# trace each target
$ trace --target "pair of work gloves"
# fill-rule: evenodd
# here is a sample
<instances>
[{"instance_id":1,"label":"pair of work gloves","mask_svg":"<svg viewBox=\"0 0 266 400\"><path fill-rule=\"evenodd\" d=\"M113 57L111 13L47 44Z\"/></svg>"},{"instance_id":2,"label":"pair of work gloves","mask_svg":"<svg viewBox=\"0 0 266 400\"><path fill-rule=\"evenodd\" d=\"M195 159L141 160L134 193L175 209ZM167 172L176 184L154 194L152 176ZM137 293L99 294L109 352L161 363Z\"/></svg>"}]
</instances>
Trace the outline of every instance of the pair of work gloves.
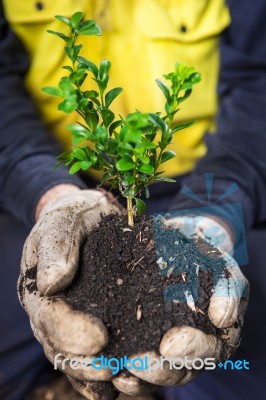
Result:
<instances>
[{"instance_id":1,"label":"pair of work gloves","mask_svg":"<svg viewBox=\"0 0 266 400\"><path fill-rule=\"evenodd\" d=\"M189 382L198 374L199 370L184 368L172 371L165 362L162 370L131 370L131 375L121 373L117 376L112 375L112 371L107 369L98 370L90 366L73 369L68 362L62 363L64 359L85 358L87 365L103 350L108 341L107 330L102 321L94 316L71 309L60 292L70 285L77 271L80 248L89 232L98 224L103 215L121 212L105 193L97 190L80 190L74 187L46 202L39 215L37 221L25 243L22 258L21 272L18 285L20 302L28 314L34 335L41 344L48 359L53 363L57 355L57 368L62 368L75 389L88 399L95 400L111 400L115 398L118 391L134 396L145 394L161 386L183 385ZM247 298L242 296L248 285L235 260L225 252L226 268L230 273L230 279L221 278L216 282L209 306L208 315L212 323L218 328L222 329L230 350L237 347ZM212 357L218 361L222 357L223 347L222 339L189 326L172 327L163 337L157 354L152 352L146 354L149 357L186 358L190 359ZM205 230L222 232L224 236L222 252L232 246L229 231L218 222L208 217L187 217L194 233L204 236ZM176 218L172 223L184 232L184 218ZM144 354L136 354L132 357L144 357Z\"/></svg>"}]
</instances>

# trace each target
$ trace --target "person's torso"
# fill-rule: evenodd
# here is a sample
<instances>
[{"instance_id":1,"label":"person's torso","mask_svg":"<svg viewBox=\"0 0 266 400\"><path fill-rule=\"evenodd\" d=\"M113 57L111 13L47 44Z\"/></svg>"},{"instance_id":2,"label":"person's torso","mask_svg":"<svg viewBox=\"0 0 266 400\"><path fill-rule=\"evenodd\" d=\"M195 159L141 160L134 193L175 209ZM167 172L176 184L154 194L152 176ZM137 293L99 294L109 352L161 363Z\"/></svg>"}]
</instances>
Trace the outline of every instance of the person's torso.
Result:
<instances>
[{"instance_id":1,"label":"person's torso","mask_svg":"<svg viewBox=\"0 0 266 400\"><path fill-rule=\"evenodd\" d=\"M82 40L84 44L83 54L97 64L105 57L112 62L110 88L121 85L124 89L122 94L113 104L112 110L123 115L136 109L146 112L164 111L164 99L155 82L157 78L162 79L163 74L173 71L176 61L195 66L202 75L202 82L196 86L192 95L186 102L178 114L178 119L182 121L197 119L197 124L175 135L173 147L177 154L176 158L167 163L167 175L174 175L190 171L198 158L204 155L206 150L202 139L205 132L212 129L217 106L216 86L218 74L219 56L217 44L220 33L229 23L230 18L224 0L211 1L207 0L65 0L42 0L38 2L33 1L3 0L7 19L24 44L30 56L31 64L26 80L26 84L36 103L47 125L61 142L70 145L70 134L66 129L67 125L75 121L78 117L73 114L68 116L57 110L58 99L48 96L41 92L42 86L56 86L64 70L60 68L68 63L64 50L64 42L46 32L48 28L59 32L65 26L53 17L57 15L71 16L75 11L84 11L86 18L96 19L104 34L100 37L92 37L84 36ZM87 80L85 86L93 86L92 80Z\"/></svg>"}]
</instances>

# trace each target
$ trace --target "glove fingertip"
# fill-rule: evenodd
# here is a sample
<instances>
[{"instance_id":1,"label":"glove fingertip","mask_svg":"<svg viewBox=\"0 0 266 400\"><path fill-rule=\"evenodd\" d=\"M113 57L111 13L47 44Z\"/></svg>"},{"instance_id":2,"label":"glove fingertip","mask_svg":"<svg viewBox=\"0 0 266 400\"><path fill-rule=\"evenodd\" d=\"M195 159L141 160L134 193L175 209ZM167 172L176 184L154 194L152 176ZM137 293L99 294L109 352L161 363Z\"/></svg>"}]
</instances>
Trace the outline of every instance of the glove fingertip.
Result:
<instances>
[{"instance_id":1,"label":"glove fingertip","mask_svg":"<svg viewBox=\"0 0 266 400\"><path fill-rule=\"evenodd\" d=\"M150 393L154 391L159 387L143 380L133 375L129 375L122 372L119 375L112 379L112 382L115 387L122 393L126 394L130 396L138 396Z\"/></svg>"},{"instance_id":2,"label":"glove fingertip","mask_svg":"<svg viewBox=\"0 0 266 400\"><path fill-rule=\"evenodd\" d=\"M39 291L42 295L49 296L53 295L64 289L69 286L73 279L75 275L76 271L76 267L74 265L68 265L63 261L58 261L46 265L45 268L38 268L37 273L37 286Z\"/></svg>"},{"instance_id":3,"label":"glove fingertip","mask_svg":"<svg viewBox=\"0 0 266 400\"><path fill-rule=\"evenodd\" d=\"M214 325L218 328L227 328L232 326L236 322L238 314L239 299L231 297L212 297L210 303L208 313L209 318Z\"/></svg>"}]
</instances>

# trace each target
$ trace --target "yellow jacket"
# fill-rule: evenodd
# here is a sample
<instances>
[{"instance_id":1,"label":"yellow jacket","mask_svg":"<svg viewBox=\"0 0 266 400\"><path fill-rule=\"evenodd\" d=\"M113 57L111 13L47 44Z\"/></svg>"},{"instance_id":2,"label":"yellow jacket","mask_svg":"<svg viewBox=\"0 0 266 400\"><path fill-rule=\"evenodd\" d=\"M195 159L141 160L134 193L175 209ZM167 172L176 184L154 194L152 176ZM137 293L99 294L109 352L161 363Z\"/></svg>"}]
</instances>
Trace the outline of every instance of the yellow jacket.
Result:
<instances>
[{"instance_id":1,"label":"yellow jacket","mask_svg":"<svg viewBox=\"0 0 266 400\"><path fill-rule=\"evenodd\" d=\"M62 31L63 24L53 18L56 14L70 16L77 11L84 11L86 18L95 19L103 31L103 37L82 37L84 45L83 54L97 64L105 57L112 62L110 88L121 85L124 89L121 96L113 104L112 110L123 115L136 109L146 112L163 111L163 97L154 81L164 74L172 71L176 61L195 66L202 75L202 82L196 86L192 95L178 114L178 119L182 121L197 119L199 123L175 135L173 150L177 152L177 157L166 164L166 175L170 176L188 172L192 169L197 159L205 154L206 150L202 140L204 133L213 129L217 103L216 87L218 71L219 57L217 43L220 33L230 23L230 16L224 0L49 0L37 2L14 0L4 0L5 15L11 26L21 39L30 55L31 63L25 82L28 89L35 100L45 122L58 139L66 145L70 145L70 133L66 130L67 125L74 122L78 116L64 114L57 110L58 100L41 92L42 86L56 86L62 75L61 65L69 64L64 52L64 42L47 33L47 29ZM93 82L89 81L86 85L93 86Z\"/></svg>"}]
</instances>

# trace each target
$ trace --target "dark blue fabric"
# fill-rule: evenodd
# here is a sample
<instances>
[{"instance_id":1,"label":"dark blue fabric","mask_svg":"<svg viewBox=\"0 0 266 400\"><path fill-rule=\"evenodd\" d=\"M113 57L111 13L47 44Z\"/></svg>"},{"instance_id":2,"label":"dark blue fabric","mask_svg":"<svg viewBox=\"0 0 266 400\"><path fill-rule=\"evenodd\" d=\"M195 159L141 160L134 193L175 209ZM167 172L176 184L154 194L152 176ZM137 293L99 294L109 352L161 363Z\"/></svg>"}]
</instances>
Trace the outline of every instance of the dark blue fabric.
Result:
<instances>
[{"instance_id":1,"label":"dark blue fabric","mask_svg":"<svg viewBox=\"0 0 266 400\"><path fill-rule=\"evenodd\" d=\"M266 157L265 153L266 143L266 97L265 93L266 83L266 8L264 0L244 0L240 2L235 0L228 0L232 21L228 29L223 33L220 44L221 54L221 61L219 87L220 103L217 121L217 131L215 135L206 135L208 154L198 162L194 171L187 183L192 191L204 198L206 191L202 177L204 173L214 173L216 185L217 194L221 193L224 187L229 187L231 182L239 185L240 190L234 194L234 200L241 203L243 208L247 225L252 226L262 223L266 221L266 209L265 205L266 191ZM176 208L187 208L196 206L185 196L179 194L176 199Z\"/></svg>"},{"instance_id":2,"label":"dark blue fabric","mask_svg":"<svg viewBox=\"0 0 266 400\"><path fill-rule=\"evenodd\" d=\"M0 213L0 281L1 285L0 296L0 399L5 400L23 400L29 392L30 388L49 380L54 372L51 365L44 356L42 348L33 336L29 323L28 317L19 302L17 294L17 281L19 273L21 255L23 244L28 233L28 229L20 222L10 215L6 214Z\"/></svg>"},{"instance_id":3,"label":"dark blue fabric","mask_svg":"<svg viewBox=\"0 0 266 400\"><path fill-rule=\"evenodd\" d=\"M33 225L36 205L42 194L50 188L61 183L73 183L81 187L85 186L77 176L70 176L67 169L63 167L52 172L55 161L55 156L61 152L60 148L42 122L29 96L24 87L23 78L27 70L28 58L21 44L7 25L3 16L2 7L0 2L0 111L1 115L0 122L0 209L8 211L24 222L29 226Z\"/></svg>"}]
</instances>

